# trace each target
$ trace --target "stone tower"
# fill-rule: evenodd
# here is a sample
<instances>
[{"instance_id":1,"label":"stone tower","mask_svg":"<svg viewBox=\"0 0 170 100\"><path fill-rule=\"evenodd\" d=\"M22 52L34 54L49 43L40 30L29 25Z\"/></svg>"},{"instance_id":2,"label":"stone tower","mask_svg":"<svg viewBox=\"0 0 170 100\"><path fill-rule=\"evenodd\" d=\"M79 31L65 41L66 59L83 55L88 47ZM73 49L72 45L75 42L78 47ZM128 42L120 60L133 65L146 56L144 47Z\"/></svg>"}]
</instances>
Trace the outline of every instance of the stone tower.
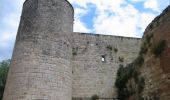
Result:
<instances>
[{"instance_id":1,"label":"stone tower","mask_svg":"<svg viewBox=\"0 0 170 100\"><path fill-rule=\"evenodd\" d=\"M72 92L71 94L72 88L72 70L70 62L72 52L71 49L70 41L69 37L73 31L73 17L74 13L73 8L67 0L26 0L23 6L23 9L20 24L18 31L15 45L11 64L9 72L6 86L3 100L71 100Z\"/></svg>"}]
</instances>

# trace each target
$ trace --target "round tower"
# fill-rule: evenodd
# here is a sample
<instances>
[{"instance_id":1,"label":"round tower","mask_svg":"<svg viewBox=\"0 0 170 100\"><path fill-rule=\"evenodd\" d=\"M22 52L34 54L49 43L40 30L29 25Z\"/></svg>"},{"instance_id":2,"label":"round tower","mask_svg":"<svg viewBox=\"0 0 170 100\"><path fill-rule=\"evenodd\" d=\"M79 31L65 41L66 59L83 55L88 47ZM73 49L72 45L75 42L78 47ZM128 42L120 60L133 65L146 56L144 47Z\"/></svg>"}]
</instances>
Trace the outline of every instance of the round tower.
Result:
<instances>
[{"instance_id":1,"label":"round tower","mask_svg":"<svg viewBox=\"0 0 170 100\"><path fill-rule=\"evenodd\" d=\"M71 100L72 84L72 70L70 62L72 52L69 38L73 31L73 17L74 13L73 8L70 3L66 0L26 0L23 6L22 16L21 17L20 24L17 35L14 49L11 64L9 71L5 90L3 100Z\"/></svg>"}]
</instances>

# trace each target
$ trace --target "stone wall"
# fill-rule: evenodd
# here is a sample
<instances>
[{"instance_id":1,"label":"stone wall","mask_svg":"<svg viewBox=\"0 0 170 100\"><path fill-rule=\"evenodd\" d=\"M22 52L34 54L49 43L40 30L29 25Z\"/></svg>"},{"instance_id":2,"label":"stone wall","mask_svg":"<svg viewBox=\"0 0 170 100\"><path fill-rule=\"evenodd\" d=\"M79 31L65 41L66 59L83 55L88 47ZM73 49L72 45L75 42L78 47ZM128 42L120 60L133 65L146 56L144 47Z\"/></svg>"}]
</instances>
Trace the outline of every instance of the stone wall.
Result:
<instances>
[{"instance_id":1,"label":"stone wall","mask_svg":"<svg viewBox=\"0 0 170 100\"><path fill-rule=\"evenodd\" d=\"M129 63L131 63L138 54L140 47L140 41L142 41L138 38L123 37L115 36L111 36L86 33L73 33L72 37L73 39L72 43L73 47L72 48L73 52L72 56L73 78L72 94L73 98L89 98L95 94L102 98L111 98L116 97L116 93L115 82L117 71L120 65L124 65L124 66Z\"/></svg>"},{"instance_id":2,"label":"stone wall","mask_svg":"<svg viewBox=\"0 0 170 100\"><path fill-rule=\"evenodd\" d=\"M71 56L72 49L69 38L73 30L73 9L71 5L67 1L63 0L26 0L24 4L20 24L18 31L14 50L8 76L3 100L71 100L72 94L72 79Z\"/></svg>"},{"instance_id":3,"label":"stone wall","mask_svg":"<svg viewBox=\"0 0 170 100\"><path fill-rule=\"evenodd\" d=\"M92 100L92 98L84 98L78 97L80 98L72 98L72 100ZM115 98L103 98L100 97L100 98L96 100L118 100Z\"/></svg>"},{"instance_id":4,"label":"stone wall","mask_svg":"<svg viewBox=\"0 0 170 100\"><path fill-rule=\"evenodd\" d=\"M76 100L81 98L85 99L90 98L94 95L98 95L100 98L100 100L113 99L117 95L116 93L115 82L117 70L120 66L125 66L130 63L135 59L139 52L141 39L137 38L124 37L116 36L110 36L94 34L86 33L73 33L73 14L74 12L72 6L65 0L26 0L24 4L20 24L17 35L10 68L8 76L3 100L71 100L72 97L76 99Z\"/></svg>"},{"instance_id":5,"label":"stone wall","mask_svg":"<svg viewBox=\"0 0 170 100\"><path fill-rule=\"evenodd\" d=\"M170 100L170 6L166 8L160 16L156 17L153 21L147 28L144 34L144 39L148 36L153 34L153 36L151 39L151 47L148 47L148 52L146 56L145 57L145 62L141 70L142 75L145 77L145 86L143 94L144 97L151 98L158 97L159 99L160 100ZM157 57L153 54L152 50L154 46L158 44L160 40L165 40L167 45L166 49L163 51L159 57Z\"/></svg>"}]
</instances>

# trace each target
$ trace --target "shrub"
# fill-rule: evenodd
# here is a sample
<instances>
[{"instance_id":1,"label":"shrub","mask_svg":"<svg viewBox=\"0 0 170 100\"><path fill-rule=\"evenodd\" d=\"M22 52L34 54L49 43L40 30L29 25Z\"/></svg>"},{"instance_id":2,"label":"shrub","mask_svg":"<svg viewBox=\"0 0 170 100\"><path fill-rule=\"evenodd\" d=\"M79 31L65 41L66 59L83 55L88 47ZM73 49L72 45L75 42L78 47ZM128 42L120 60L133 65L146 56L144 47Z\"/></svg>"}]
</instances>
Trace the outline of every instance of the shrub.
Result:
<instances>
[{"instance_id":1,"label":"shrub","mask_svg":"<svg viewBox=\"0 0 170 100\"><path fill-rule=\"evenodd\" d=\"M72 55L73 53L73 56L77 55L77 52L73 51Z\"/></svg>"},{"instance_id":2,"label":"shrub","mask_svg":"<svg viewBox=\"0 0 170 100\"><path fill-rule=\"evenodd\" d=\"M77 55L78 49L78 47L74 48L73 46L72 50L72 54L73 56Z\"/></svg>"},{"instance_id":3,"label":"shrub","mask_svg":"<svg viewBox=\"0 0 170 100\"><path fill-rule=\"evenodd\" d=\"M153 98L155 99L153 100L160 100L160 97L156 95L155 94Z\"/></svg>"},{"instance_id":4,"label":"shrub","mask_svg":"<svg viewBox=\"0 0 170 100\"><path fill-rule=\"evenodd\" d=\"M113 50L113 47L110 45L109 45L105 48L111 51Z\"/></svg>"},{"instance_id":5,"label":"shrub","mask_svg":"<svg viewBox=\"0 0 170 100\"><path fill-rule=\"evenodd\" d=\"M159 57L165 49L167 45L166 40L160 40L162 41L158 41L160 42L154 47L152 51L153 51L153 54L157 57Z\"/></svg>"},{"instance_id":6,"label":"shrub","mask_svg":"<svg viewBox=\"0 0 170 100\"><path fill-rule=\"evenodd\" d=\"M117 72L117 76L115 84L116 88L117 86L118 92L117 90L118 94L118 99L122 100L126 100L124 99L128 97L132 94L132 90L128 90L127 86L126 85L126 84L131 77L132 74L131 73L132 71L130 70L133 70L131 66L132 65L126 66L128 67L123 67L121 64Z\"/></svg>"},{"instance_id":7,"label":"shrub","mask_svg":"<svg viewBox=\"0 0 170 100\"><path fill-rule=\"evenodd\" d=\"M139 53L141 55L145 54L144 55L147 53L148 49L146 46L142 46Z\"/></svg>"},{"instance_id":8,"label":"shrub","mask_svg":"<svg viewBox=\"0 0 170 100\"><path fill-rule=\"evenodd\" d=\"M145 98L141 96L138 96L139 100L145 100Z\"/></svg>"},{"instance_id":9,"label":"shrub","mask_svg":"<svg viewBox=\"0 0 170 100\"><path fill-rule=\"evenodd\" d=\"M143 91L145 83L145 79L143 77L141 78L140 79L138 83L138 93L141 93Z\"/></svg>"},{"instance_id":10,"label":"shrub","mask_svg":"<svg viewBox=\"0 0 170 100\"><path fill-rule=\"evenodd\" d=\"M142 78L138 77L140 76L140 74L136 68L140 65L138 65L134 64L136 63L136 61L134 62L129 64L125 67L124 68L121 64L117 72L117 77L115 83L115 85L117 89L118 95L118 99L122 100L126 100L129 96L131 96L135 94L140 95L141 92L143 91L145 83L144 80L143 76ZM133 83L130 82L133 81L133 79L137 87L133 86ZM140 58L141 59L143 58L138 57L138 59ZM138 62L142 61L140 60L138 60Z\"/></svg>"},{"instance_id":11,"label":"shrub","mask_svg":"<svg viewBox=\"0 0 170 100\"><path fill-rule=\"evenodd\" d=\"M146 41L145 39L146 43L150 43L151 40L153 36L153 34L149 34L151 35L146 35Z\"/></svg>"},{"instance_id":12,"label":"shrub","mask_svg":"<svg viewBox=\"0 0 170 100\"><path fill-rule=\"evenodd\" d=\"M113 51L118 52L118 49L116 48L113 49L115 50Z\"/></svg>"},{"instance_id":13,"label":"shrub","mask_svg":"<svg viewBox=\"0 0 170 100\"><path fill-rule=\"evenodd\" d=\"M137 71L134 71L133 74L134 80L137 84L139 81L139 76L138 78L139 74Z\"/></svg>"},{"instance_id":14,"label":"shrub","mask_svg":"<svg viewBox=\"0 0 170 100\"><path fill-rule=\"evenodd\" d=\"M135 63L135 64L140 66L144 63L144 59L142 55L140 55L136 58Z\"/></svg>"},{"instance_id":15,"label":"shrub","mask_svg":"<svg viewBox=\"0 0 170 100\"><path fill-rule=\"evenodd\" d=\"M119 61L122 62L124 62L124 58L123 57L119 57Z\"/></svg>"},{"instance_id":16,"label":"shrub","mask_svg":"<svg viewBox=\"0 0 170 100\"><path fill-rule=\"evenodd\" d=\"M97 95L93 95L91 98L91 100L98 100L99 98L99 96Z\"/></svg>"},{"instance_id":17,"label":"shrub","mask_svg":"<svg viewBox=\"0 0 170 100\"><path fill-rule=\"evenodd\" d=\"M149 30L153 29L154 28L153 24L150 24L149 26Z\"/></svg>"}]
</instances>

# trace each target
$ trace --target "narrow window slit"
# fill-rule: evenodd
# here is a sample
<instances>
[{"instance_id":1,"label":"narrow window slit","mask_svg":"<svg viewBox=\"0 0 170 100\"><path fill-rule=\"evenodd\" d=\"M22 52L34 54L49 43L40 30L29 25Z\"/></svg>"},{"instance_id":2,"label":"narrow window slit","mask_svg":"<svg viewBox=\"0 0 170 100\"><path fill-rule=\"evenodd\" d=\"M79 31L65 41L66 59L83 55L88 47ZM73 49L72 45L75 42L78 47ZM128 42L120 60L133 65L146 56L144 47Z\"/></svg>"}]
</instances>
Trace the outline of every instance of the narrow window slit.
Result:
<instances>
[{"instance_id":1,"label":"narrow window slit","mask_svg":"<svg viewBox=\"0 0 170 100\"><path fill-rule=\"evenodd\" d=\"M101 58L102 62L106 62L105 55L100 56L103 58Z\"/></svg>"}]
</instances>

